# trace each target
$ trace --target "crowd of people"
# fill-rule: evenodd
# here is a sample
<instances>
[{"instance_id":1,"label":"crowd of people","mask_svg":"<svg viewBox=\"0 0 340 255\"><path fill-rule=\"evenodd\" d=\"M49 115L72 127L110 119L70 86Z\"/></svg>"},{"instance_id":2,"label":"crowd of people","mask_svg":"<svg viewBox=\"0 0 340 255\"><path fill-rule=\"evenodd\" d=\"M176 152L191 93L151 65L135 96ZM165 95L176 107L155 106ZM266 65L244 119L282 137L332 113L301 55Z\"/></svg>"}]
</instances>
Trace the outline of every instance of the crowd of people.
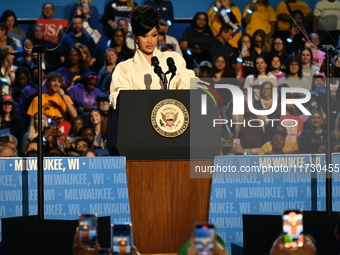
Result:
<instances>
[{"instance_id":1,"label":"crowd of people","mask_svg":"<svg viewBox=\"0 0 340 255\"><path fill-rule=\"evenodd\" d=\"M318 1L314 10L305 2L297 0L282 1L275 8L266 0L251 1L242 11L232 0L216 0L209 9L195 14L190 25L178 40L168 34L174 19L172 1L152 0L144 2L157 10L159 17L154 31L144 29L140 20L132 25L131 13L139 6L131 0L113 0L106 3L103 16L100 20L98 9L91 0L78 0L70 12L69 19L71 29L58 39L44 37L44 27L36 23L29 34L19 27L15 13L11 10L4 11L0 18L0 73L2 92L0 115L0 127L16 138L19 146L15 155L24 156L27 152L27 147L37 136L38 84L39 78L36 52L32 51L33 45L41 45L53 50L44 52L42 60L44 130L46 154L57 149L60 155L83 155L85 150L105 149L107 114L111 103L115 107L115 101L120 89L161 89L156 82L157 76L151 84L137 84L132 76L129 85L123 80L126 71L133 74L136 67L136 78L140 72L142 64L129 65L139 60L151 62L147 47L143 49L143 38L154 37L156 45L152 45L150 53L159 57L161 52L174 58L180 73L172 83L170 89L188 88L187 81L194 76L204 79L211 78L211 88L229 78L245 93L245 115L232 115L233 99L228 93L222 93L221 115L225 118L236 122L245 121L243 125L225 126L225 141L221 154L253 154L324 153L326 140L325 129L326 118L330 118L333 137L332 151L337 151L340 144L340 118L338 118L340 97L339 79L340 75L340 61L336 50L332 51L329 77L326 71L325 51L320 50L321 45L327 44L337 46L340 33L335 17L340 16L340 1ZM285 114L281 114L280 103L273 105L280 96L281 89L286 87L303 88L310 92L311 100L304 105L313 115L305 115L295 104L288 104ZM105 50L98 49L95 33L102 21L107 41ZM282 127L282 118L299 117L294 119L301 129L298 134L286 126ZM46 2L42 7L43 19L54 19L54 3ZM268 115L256 115L249 109L267 110L273 107L277 108ZM326 101L326 77L330 82L331 103ZM286 98L300 99L306 96L300 93L289 93ZM252 107L248 107L248 88L252 90ZM326 117L326 105L331 104L331 110ZM281 120L275 122L268 125L270 119ZM51 132L52 127L57 127L57 132Z\"/></svg>"}]
</instances>

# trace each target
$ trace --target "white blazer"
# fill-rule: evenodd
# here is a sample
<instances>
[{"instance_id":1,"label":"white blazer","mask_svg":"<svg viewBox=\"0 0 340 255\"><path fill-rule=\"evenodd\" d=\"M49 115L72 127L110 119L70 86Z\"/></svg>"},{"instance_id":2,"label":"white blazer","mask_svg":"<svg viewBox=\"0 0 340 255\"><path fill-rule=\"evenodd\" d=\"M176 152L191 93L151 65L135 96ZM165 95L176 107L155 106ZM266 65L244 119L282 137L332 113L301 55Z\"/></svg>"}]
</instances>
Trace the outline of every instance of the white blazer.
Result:
<instances>
[{"instance_id":1,"label":"white blazer","mask_svg":"<svg viewBox=\"0 0 340 255\"><path fill-rule=\"evenodd\" d=\"M161 81L157 74L154 71L154 67L150 65L140 50L137 49L133 58L127 60L118 64L115 69L112 75L112 79L110 87L110 101L114 108L116 107L117 98L120 90L144 90L148 89L155 90L161 90L163 86ZM153 53L159 60L159 64L164 74L168 71L167 58L172 57L177 68L176 74L175 76L168 85L168 88L173 90L180 89L190 89L190 78L196 78L194 71L186 68L186 63L183 57L175 52L162 52L156 48ZM170 81L171 74L167 74L167 77Z\"/></svg>"}]
</instances>

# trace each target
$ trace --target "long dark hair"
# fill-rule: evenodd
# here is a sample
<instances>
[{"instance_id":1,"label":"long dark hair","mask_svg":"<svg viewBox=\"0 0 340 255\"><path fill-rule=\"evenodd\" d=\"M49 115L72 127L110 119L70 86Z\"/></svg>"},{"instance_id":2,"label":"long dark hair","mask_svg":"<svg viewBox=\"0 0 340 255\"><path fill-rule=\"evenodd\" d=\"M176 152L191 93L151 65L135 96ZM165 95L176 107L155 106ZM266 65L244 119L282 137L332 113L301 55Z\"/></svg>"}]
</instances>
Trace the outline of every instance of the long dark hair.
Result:
<instances>
[{"instance_id":1,"label":"long dark hair","mask_svg":"<svg viewBox=\"0 0 340 255\"><path fill-rule=\"evenodd\" d=\"M119 27L113 30L111 39L110 46L108 47L113 48L115 48L117 46L114 41L114 37L116 33L120 31L121 32L122 32L124 40L122 47L123 49L126 48L127 48L126 41L126 34L124 30L122 29L124 28L119 28Z\"/></svg>"},{"instance_id":2,"label":"long dark hair","mask_svg":"<svg viewBox=\"0 0 340 255\"><path fill-rule=\"evenodd\" d=\"M205 32L207 32L211 33L211 31L209 27L209 19L207 13L203 12L197 12L194 16L191 23L191 28L194 29L195 29L196 23L199 15L204 15L206 21L206 25L204 29Z\"/></svg>"},{"instance_id":3,"label":"long dark hair","mask_svg":"<svg viewBox=\"0 0 340 255\"><path fill-rule=\"evenodd\" d=\"M312 66L313 56L312 50L308 47L304 47L304 48L300 50L298 58L301 63L301 60L302 52L306 50L309 51L311 58L309 65L310 68Z\"/></svg>"},{"instance_id":4,"label":"long dark hair","mask_svg":"<svg viewBox=\"0 0 340 255\"><path fill-rule=\"evenodd\" d=\"M242 40L244 37L248 37L250 39L250 43L251 45L249 49L248 49L250 53L254 50L254 45L253 38L248 34L244 34L239 38L238 43L238 49L241 50L242 50Z\"/></svg>"},{"instance_id":5,"label":"long dark hair","mask_svg":"<svg viewBox=\"0 0 340 255\"><path fill-rule=\"evenodd\" d=\"M8 18L13 16L14 18L14 27L18 26L17 25L17 18L15 14L12 10L5 10L2 14L0 18L0 21L5 23Z\"/></svg>"},{"instance_id":6,"label":"long dark hair","mask_svg":"<svg viewBox=\"0 0 340 255\"><path fill-rule=\"evenodd\" d=\"M232 77L232 72L227 60L225 56L221 55L216 55L212 61L212 69L211 76L214 77L214 76L217 71L215 64L216 60L221 57L223 58L226 64L226 65L222 74L222 78L228 78Z\"/></svg>"},{"instance_id":7,"label":"long dark hair","mask_svg":"<svg viewBox=\"0 0 340 255\"><path fill-rule=\"evenodd\" d=\"M265 72L266 76L268 73L268 64L265 58L261 56L258 56L255 60L254 62L255 66L254 76L254 80L256 80L258 78L259 74L258 69L256 67L256 61L259 59L263 59L264 61L267 65Z\"/></svg>"},{"instance_id":8,"label":"long dark hair","mask_svg":"<svg viewBox=\"0 0 340 255\"><path fill-rule=\"evenodd\" d=\"M290 68L290 64L294 62L298 63L299 68L298 75L301 80L303 76L302 73L302 65L300 61L296 58L292 58L288 61L287 65L286 74L286 78L288 78L291 73Z\"/></svg>"}]
</instances>

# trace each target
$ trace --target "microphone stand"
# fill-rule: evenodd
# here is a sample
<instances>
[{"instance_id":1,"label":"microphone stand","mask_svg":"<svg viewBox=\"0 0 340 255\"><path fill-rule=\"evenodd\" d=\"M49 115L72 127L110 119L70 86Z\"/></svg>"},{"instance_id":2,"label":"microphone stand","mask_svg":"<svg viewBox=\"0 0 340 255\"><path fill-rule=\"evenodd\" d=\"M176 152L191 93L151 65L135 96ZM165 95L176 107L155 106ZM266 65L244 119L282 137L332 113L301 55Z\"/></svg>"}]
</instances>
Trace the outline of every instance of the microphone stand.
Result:
<instances>
[{"instance_id":1,"label":"microphone stand","mask_svg":"<svg viewBox=\"0 0 340 255\"><path fill-rule=\"evenodd\" d=\"M43 221L44 217L44 178L43 155L43 147L42 112L42 54L47 51L47 46L34 46L31 53L38 53L38 153L37 162L38 172L37 170L38 178L37 186L38 194L38 218Z\"/></svg>"},{"instance_id":2,"label":"microphone stand","mask_svg":"<svg viewBox=\"0 0 340 255\"><path fill-rule=\"evenodd\" d=\"M332 45L322 45L322 47L320 50L324 51L326 54L326 169L327 167L325 183L326 193L326 213L331 216L332 210L332 173L329 168L331 166L332 162L331 145L330 122L330 112L331 114L330 104L331 100L330 95L330 51L335 49Z\"/></svg>"},{"instance_id":3,"label":"microphone stand","mask_svg":"<svg viewBox=\"0 0 340 255\"><path fill-rule=\"evenodd\" d=\"M163 77L165 78L162 80L164 88L164 90L168 90L168 81L166 75L168 73L165 73Z\"/></svg>"}]
</instances>

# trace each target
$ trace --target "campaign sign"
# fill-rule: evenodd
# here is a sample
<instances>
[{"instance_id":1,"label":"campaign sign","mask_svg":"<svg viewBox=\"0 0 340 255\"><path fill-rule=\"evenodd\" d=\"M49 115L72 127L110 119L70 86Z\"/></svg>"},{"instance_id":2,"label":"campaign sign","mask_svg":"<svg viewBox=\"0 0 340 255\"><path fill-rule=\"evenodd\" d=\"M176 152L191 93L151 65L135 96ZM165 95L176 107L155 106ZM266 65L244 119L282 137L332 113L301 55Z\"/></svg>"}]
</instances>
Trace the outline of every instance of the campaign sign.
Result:
<instances>
[{"instance_id":1,"label":"campaign sign","mask_svg":"<svg viewBox=\"0 0 340 255\"><path fill-rule=\"evenodd\" d=\"M215 225L217 232L223 239L226 243L229 251L232 243L243 247L243 229L242 214L281 215L284 210L309 210L326 211L326 199L325 178L326 176L325 155L304 155L274 155L252 156L219 156L215 158L214 167L209 168L213 177L210 207L210 216L209 221ZM329 167L332 171L332 211L340 211L340 180L339 176L340 170L340 155L332 155L332 163Z\"/></svg>"},{"instance_id":2,"label":"campaign sign","mask_svg":"<svg viewBox=\"0 0 340 255\"><path fill-rule=\"evenodd\" d=\"M97 214L98 217L105 216L111 216L111 223L124 222L131 222L126 174L126 161L125 157L88 157L58 158L54 157L52 158L44 158L44 219L56 219L63 220L78 219L79 214ZM2 158L0 161L0 218L16 217L21 216L34 215L38 214L37 202L38 198L37 183L38 174L36 158Z\"/></svg>"},{"instance_id":3,"label":"campaign sign","mask_svg":"<svg viewBox=\"0 0 340 255\"><path fill-rule=\"evenodd\" d=\"M68 20L58 19L37 19L37 24L42 26L44 29L44 39L50 41L58 42L62 37L68 26Z\"/></svg>"}]
</instances>

